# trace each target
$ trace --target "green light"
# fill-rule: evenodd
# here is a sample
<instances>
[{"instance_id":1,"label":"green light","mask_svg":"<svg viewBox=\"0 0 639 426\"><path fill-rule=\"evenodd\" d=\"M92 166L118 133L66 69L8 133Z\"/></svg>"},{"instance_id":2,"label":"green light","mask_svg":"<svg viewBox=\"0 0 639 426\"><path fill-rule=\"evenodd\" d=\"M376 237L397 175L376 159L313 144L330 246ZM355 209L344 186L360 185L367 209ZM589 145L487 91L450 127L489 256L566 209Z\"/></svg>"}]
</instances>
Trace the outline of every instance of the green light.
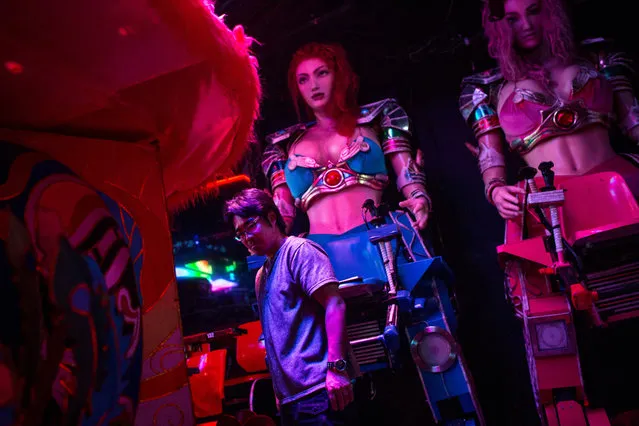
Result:
<instances>
[{"instance_id":1,"label":"green light","mask_svg":"<svg viewBox=\"0 0 639 426\"><path fill-rule=\"evenodd\" d=\"M185 268L196 273L200 273L208 276L212 275L213 271L213 267L208 260L201 260L185 264ZM200 274L195 276L201 276Z\"/></svg>"},{"instance_id":2,"label":"green light","mask_svg":"<svg viewBox=\"0 0 639 426\"><path fill-rule=\"evenodd\" d=\"M238 262L234 261L232 263L226 266L226 272L234 272L237 268L237 263Z\"/></svg>"}]
</instances>

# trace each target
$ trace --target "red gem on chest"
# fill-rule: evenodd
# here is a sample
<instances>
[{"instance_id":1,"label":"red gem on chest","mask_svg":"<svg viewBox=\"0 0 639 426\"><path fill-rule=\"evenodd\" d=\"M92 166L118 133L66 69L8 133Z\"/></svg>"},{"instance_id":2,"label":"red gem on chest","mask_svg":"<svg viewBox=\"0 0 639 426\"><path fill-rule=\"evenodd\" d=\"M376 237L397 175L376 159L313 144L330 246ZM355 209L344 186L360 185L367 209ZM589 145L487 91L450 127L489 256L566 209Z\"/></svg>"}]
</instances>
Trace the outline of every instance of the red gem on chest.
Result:
<instances>
[{"instance_id":1,"label":"red gem on chest","mask_svg":"<svg viewBox=\"0 0 639 426\"><path fill-rule=\"evenodd\" d=\"M341 182L343 178L342 174L338 171L336 170L330 170L325 174L324 179L325 183L329 186L333 187L336 186L341 183Z\"/></svg>"},{"instance_id":2,"label":"red gem on chest","mask_svg":"<svg viewBox=\"0 0 639 426\"><path fill-rule=\"evenodd\" d=\"M555 118L556 123L559 127L564 128L570 128L575 124L576 120L576 113L573 111L564 109L557 112Z\"/></svg>"}]
</instances>

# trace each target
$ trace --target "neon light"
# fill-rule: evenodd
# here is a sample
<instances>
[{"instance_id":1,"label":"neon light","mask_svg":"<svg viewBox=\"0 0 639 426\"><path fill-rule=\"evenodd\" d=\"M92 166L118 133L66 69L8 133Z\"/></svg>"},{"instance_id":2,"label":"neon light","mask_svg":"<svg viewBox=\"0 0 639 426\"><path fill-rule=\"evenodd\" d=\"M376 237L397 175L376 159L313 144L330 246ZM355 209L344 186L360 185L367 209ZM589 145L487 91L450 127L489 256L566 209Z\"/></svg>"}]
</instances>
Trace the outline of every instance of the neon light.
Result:
<instances>
[{"instance_id":1,"label":"neon light","mask_svg":"<svg viewBox=\"0 0 639 426\"><path fill-rule=\"evenodd\" d=\"M239 182L243 182L250 183L250 178L246 175L242 174L226 178L215 180L217 181L207 183L206 186L207 189L215 188L226 185Z\"/></svg>"},{"instance_id":2,"label":"neon light","mask_svg":"<svg viewBox=\"0 0 639 426\"><path fill-rule=\"evenodd\" d=\"M238 285L238 283L229 281L221 278L220 278L213 280L209 280L209 281L211 285L211 292L223 290L235 287L239 286Z\"/></svg>"},{"instance_id":3,"label":"neon light","mask_svg":"<svg viewBox=\"0 0 639 426\"><path fill-rule=\"evenodd\" d=\"M211 264L206 260L199 260L201 261L191 262L186 264L182 267L176 267L176 277L197 278L202 278L209 279L213 272L213 268Z\"/></svg>"},{"instance_id":4,"label":"neon light","mask_svg":"<svg viewBox=\"0 0 639 426\"><path fill-rule=\"evenodd\" d=\"M209 262L208 260L200 260L195 262L195 266L197 270L203 273L210 275L213 273L213 267ZM190 264L185 265L188 267Z\"/></svg>"},{"instance_id":5,"label":"neon light","mask_svg":"<svg viewBox=\"0 0 639 426\"><path fill-rule=\"evenodd\" d=\"M234 281L235 277L235 273L230 273L229 277L231 281L221 278L212 279L213 270L213 265L207 260L199 260L194 262L190 262L181 267L175 267L176 278L204 278L210 283L211 289L210 287L211 292L223 290L239 286L238 283ZM233 262L233 264L226 267L227 272L231 267L232 271L236 269L236 262Z\"/></svg>"},{"instance_id":6,"label":"neon light","mask_svg":"<svg viewBox=\"0 0 639 426\"><path fill-rule=\"evenodd\" d=\"M191 276L191 272L188 270L182 267L175 267L176 277L180 278L181 277L189 277Z\"/></svg>"}]
</instances>

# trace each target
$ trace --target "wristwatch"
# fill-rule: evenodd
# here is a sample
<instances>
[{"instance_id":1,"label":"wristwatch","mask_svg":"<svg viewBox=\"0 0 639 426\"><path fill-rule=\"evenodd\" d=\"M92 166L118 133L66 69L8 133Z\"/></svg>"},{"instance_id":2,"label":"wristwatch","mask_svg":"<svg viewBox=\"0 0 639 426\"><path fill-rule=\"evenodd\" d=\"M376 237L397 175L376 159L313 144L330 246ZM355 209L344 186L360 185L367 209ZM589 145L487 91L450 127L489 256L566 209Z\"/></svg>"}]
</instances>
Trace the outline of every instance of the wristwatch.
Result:
<instances>
[{"instance_id":1,"label":"wristwatch","mask_svg":"<svg viewBox=\"0 0 639 426\"><path fill-rule=\"evenodd\" d=\"M339 359L335 361L328 361L327 364L328 369L334 370L340 372L344 372L346 369L348 364L346 360L342 359Z\"/></svg>"}]
</instances>

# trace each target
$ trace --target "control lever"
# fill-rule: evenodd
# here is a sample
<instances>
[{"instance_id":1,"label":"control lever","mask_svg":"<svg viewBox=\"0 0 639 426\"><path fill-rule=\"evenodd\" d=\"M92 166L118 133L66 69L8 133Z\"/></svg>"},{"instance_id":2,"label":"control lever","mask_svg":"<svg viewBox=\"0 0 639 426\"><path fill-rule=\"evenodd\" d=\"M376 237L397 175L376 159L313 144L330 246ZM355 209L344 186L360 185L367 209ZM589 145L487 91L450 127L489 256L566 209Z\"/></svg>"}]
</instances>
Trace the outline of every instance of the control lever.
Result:
<instances>
[{"instance_id":1,"label":"control lever","mask_svg":"<svg viewBox=\"0 0 639 426\"><path fill-rule=\"evenodd\" d=\"M555 190L554 183L554 171L552 171L552 167L554 167L554 164L551 160L546 162L542 162L539 166L539 170L543 177L544 181L546 185L542 190L543 191Z\"/></svg>"},{"instance_id":2,"label":"control lever","mask_svg":"<svg viewBox=\"0 0 639 426\"><path fill-rule=\"evenodd\" d=\"M518 175L518 180L522 180L526 182L527 185L530 192L534 193L538 192L538 190L534 178L537 174L537 170L533 167L527 166L520 169Z\"/></svg>"},{"instance_id":3,"label":"control lever","mask_svg":"<svg viewBox=\"0 0 639 426\"><path fill-rule=\"evenodd\" d=\"M525 192L523 202L524 213L522 219L522 234L526 237L528 232L527 219L527 215L524 211L527 209L528 201L528 193L535 193L539 192L534 178L536 175L538 170L533 167L527 166L521 168L518 173L518 181L525 181L525 187L524 185Z\"/></svg>"},{"instance_id":4,"label":"control lever","mask_svg":"<svg viewBox=\"0 0 639 426\"><path fill-rule=\"evenodd\" d=\"M371 199L366 199L362 206L362 209L365 210L369 211L373 217L374 217L378 216L377 211L377 209L373 200Z\"/></svg>"},{"instance_id":5,"label":"control lever","mask_svg":"<svg viewBox=\"0 0 639 426\"><path fill-rule=\"evenodd\" d=\"M369 211L372 217L371 222L375 227L379 227L385 224L385 217L389 214L390 210L389 206L385 203L380 203L377 207L372 199L367 199L362 206L362 210Z\"/></svg>"},{"instance_id":6,"label":"control lever","mask_svg":"<svg viewBox=\"0 0 639 426\"><path fill-rule=\"evenodd\" d=\"M399 235L399 230L397 226L385 225L385 217L389 215L390 211L390 207L385 203L380 203L377 207L372 199L368 199L362 204L362 209L370 212L373 217L371 222L376 229L369 231L369 241L373 244L377 246L380 252L387 280L387 296L391 299L396 298L398 288L397 281L396 260L392 245L392 240L396 239ZM388 306L387 311L386 324L384 334L386 334L388 329L396 330L398 319L398 311L399 307L395 302ZM386 231L389 227L393 232Z\"/></svg>"},{"instance_id":7,"label":"control lever","mask_svg":"<svg viewBox=\"0 0 639 426\"><path fill-rule=\"evenodd\" d=\"M534 178L538 170L533 167L527 166L526 167L522 167L519 171L518 176L518 180L523 180L527 181Z\"/></svg>"},{"instance_id":8,"label":"control lever","mask_svg":"<svg viewBox=\"0 0 639 426\"><path fill-rule=\"evenodd\" d=\"M593 303L599 298L597 292L588 290L576 274L573 266L566 262L564 255L564 241L562 235L561 224L559 219L558 206L562 204L555 202L549 204L548 209L550 212L551 231L553 236L557 260L553 265L552 269L561 276L568 289L573 306L579 310L584 310L588 311L595 326L602 326L603 323ZM542 188L542 192L547 192L556 191L554 184L555 173L552 169L554 163L550 161L540 163L539 170L542 175L546 186Z\"/></svg>"}]
</instances>

